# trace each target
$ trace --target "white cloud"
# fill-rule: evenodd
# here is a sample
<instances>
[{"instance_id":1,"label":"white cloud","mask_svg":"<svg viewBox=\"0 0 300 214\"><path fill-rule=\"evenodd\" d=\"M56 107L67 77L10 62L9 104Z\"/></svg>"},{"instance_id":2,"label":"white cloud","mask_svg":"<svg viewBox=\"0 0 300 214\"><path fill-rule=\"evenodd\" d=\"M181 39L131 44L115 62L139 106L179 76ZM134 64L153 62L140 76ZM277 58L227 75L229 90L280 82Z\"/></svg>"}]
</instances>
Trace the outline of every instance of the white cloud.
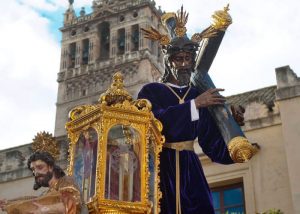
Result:
<instances>
[{"instance_id":1,"label":"white cloud","mask_svg":"<svg viewBox=\"0 0 300 214\"><path fill-rule=\"evenodd\" d=\"M40 10L53 11L57 9L57 4L54 3L56 2L41 0L20 0L20 1L22 4L27 6L33 8Z\"/></svg>"},{"instance_id":2,"label":"white cloud","mask_svg":"<svg viewBox=\"0 0 300 214\"><path fill-rule=\"evenodd\" d=\"M59 67L59 62L60 50L59 45L51 35L48 27L49 21L41 16L29 6L12 1L7 1L5 7L1 7L0 12L2 16L0 23L1 34L0 35L0 73L1 77L0 82L0 108L2 115L0 123L1 136L0 149L11 147L22 144L30 143L37 131L45 130L53 132L54 126L56 90L57 90L56 77Z\"/></svg>"},{"instance_id":3,"label":"white cloud","mask_svg":"<svg viewBox=\"0 0 300 214\"><path fill-rule=\"evenodd\" d=\"M55 11L59 9L60 8L67 8L69 4L69 1L67 0L19 0L19 2L25 6L29 7L33 9L47 11ZM75 0L73 4L74 7L76 8L80 8L86 6L91 6L92 2L91 0Z\"/></svg>"},{"instance_id":4,"label":"white cloud","mask_svg":"<svg viewBox=\"0 0 300 214\"><path fill-rule=\"evenodd\" d=\"M0 38L0 92L0 109L2 117L0 121L1 139L0 144L0 150L19 145L30 143L35 134L39 131L45 130L53 133L55 120L55 107L57 88L56 76L59 70L60 58L60 44L53 35L50 28L50 20L43 16L43 12L54 13L60 9L68 7L68 1L64 0L12 0L6 2L5 6L0 7L0 15L1 13L0 26L1 31ZM76 0L73 7L91 6L91 1L87 0Z\"/></svg>"}]
</instances>

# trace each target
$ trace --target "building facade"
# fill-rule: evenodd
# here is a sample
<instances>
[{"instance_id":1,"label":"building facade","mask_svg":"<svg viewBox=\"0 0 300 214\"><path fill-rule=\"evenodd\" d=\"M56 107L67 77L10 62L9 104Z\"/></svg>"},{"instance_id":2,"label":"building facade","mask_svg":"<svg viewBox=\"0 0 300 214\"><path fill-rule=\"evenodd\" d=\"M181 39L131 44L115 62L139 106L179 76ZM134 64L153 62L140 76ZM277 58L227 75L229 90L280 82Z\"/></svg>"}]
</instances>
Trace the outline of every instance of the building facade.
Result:
<instances>
[{"instance_id":1,"label":"building facade","mask_svg":"<svg viewBox=\"0 0 300 214\"><path fill-rule=\"evenodd\" d=\"M64 125L67 120L69 111L76 106L86 104L96 103L101 93L109 87L112 76L116 71L122 72L127 90L135 97L138 90L146 83L157 80L160 76L163 69L163 61L158 44L143 38L141 28L153 27L160 30L163 30L160 24L160 18L162 11L156 8L154 1L146 0L121 0L123 1L111 0L106 1L100 0L94 0L92 7L93 12L86 15L83 7L77 17L71 3L64 15L64 26L60 29L62 33L61 61L60 70L58 74L58 89L56 118L54 135L57 137L65 136L66 133Z\"/></svg>"},{"instance_id":2,"label":"building facade","mask_svg":"<svg viewBox=\"0 0 300 214\"><path fill-rule=\"evenodd\" d=\"M163 70L163 61L158 45L148 40L144 39L140 28L152 27L163 30L159 20L162 14L162 10L155 8L155 2L151 0L107 0L93 0L92 13L86 14L83 8L77 16L71 3L64 15L64 23L61 29L62 35L61 61L60 70L58 74L58 85L57 106L55 126L55 135L60 143L61 149L59 164L66 169L68 152L68 142L64 126L68 119L68 112L76 106L96 103L101 93L109 87L112 75L117 71L121 71L125 77L124 81L126 89L135 97L140 88L146 83L158 80ZM242 105L246 108L244 132L251 143L255 143L260 148L257 154L247 163L230 165L221 165L213 163L202 153L200 148L195 144L195 148L203 166L207 179L212 190L216 213L223 213L227 210L238 210L242 213L261 213L272 208L280 209L286 214L300 213L300 186L298 182L300 178L300 171L297 166L300 162L300 158L298 154L300 150L300 87L300 80L289 67L276 68L277 85L264 88L228 97L228 104ZM21 146L0 151L0 198L12 199L19 196L30 195L36 195L40 193L32 191L33 179L26 165L27 159L32 152L31 144Z\"/></svg>"},{"instance_id":3,"label":"building facade","mask_svg":"<svg viewBox=\"0 0 300 214\"><path fill-rule=\"evenodd\" d=\"M249 214L260 213L270 209L279 209L285 213L292 214L300 213L299 206L299 189L300 169L296 166L300 163L299 156L300 146L299 142L300 138L300 98L300 79L288 66L276 68L277 86L272 86L228 97L227 100L229 104L241 105L246 107L244 132L249 141L258 145L259 151L249 162L240 164L228 165L222 165L211 162L207 156L200 154L200 159L210 186L213 192L213 196L215 204L222 212L223 208L244 206L244 212Z\"/></svg>"}]
</instances>

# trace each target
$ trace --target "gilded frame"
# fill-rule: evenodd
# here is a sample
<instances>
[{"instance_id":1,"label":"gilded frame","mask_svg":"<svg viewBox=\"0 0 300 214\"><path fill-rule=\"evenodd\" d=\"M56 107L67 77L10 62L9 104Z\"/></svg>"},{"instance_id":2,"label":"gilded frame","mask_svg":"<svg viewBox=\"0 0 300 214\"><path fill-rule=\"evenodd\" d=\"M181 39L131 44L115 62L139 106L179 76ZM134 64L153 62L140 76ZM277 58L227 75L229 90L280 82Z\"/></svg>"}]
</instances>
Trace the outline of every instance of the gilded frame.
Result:
<instances>
[{"instance_id":1,"label":"gilded frame","mask_svg":"<svg viewBox=\"0 0 300 214\"><path fill-rule=\"evenodd\" d=\"M97 157L95 194L87 204L90 213L152 213L150 200L148 195L149 191L149 176L150 174L148 165L149 163L149 144L152 143L153 150L155 154L154 163L155 168L154 197L156 199L153 210L155 214L160 212L159 202L162 194L159 188L159 153L161 152L164 141L164 137L161 135L162 127L161 123L154 117L151 111L151 104L146 100L138 100L132 101L131 97L124 93L116 95L115 90L116 85L121 83L116 81L120 80L120 76L117 76L108 92L101 96L99 104L93 105L85 105L74 108L70 113L70 120L66 125L68 136L70 140L69 153L68 162L69 160L68 175L72 176L74 172L75 151L76 145L81 134L92 128L98 133L98 150ZM141 154L139 154L140 159L141 187L141 201L135 202L120 201L105 199L105 180L106 166L107 142L109 130L116 125L123 125L132 127L140 134L140 150ZM111 102L116 100L116 102Z\"/></svg>"}]
</instances>

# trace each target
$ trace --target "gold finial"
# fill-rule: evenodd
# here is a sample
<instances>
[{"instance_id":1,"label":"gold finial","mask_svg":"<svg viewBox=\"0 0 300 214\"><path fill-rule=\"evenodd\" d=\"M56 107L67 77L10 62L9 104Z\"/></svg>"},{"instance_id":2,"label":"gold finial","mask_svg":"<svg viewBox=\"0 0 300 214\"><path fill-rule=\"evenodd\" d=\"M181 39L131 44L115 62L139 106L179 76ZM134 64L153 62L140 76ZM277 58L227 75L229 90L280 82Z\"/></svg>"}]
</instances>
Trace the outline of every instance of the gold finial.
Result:
<instances>
[{"instance_id":1,"label":"gold finial","mask_svg":"<svg viewBox=\"0 0 300 214\"><path fill-rule=\"evenodd\" d=\"M224 6L224 11L227 12L229 11L229 2L226 6L225 8Z\"/></svg>"},{"instance_id":2,"label":"gold finial","mask_svg":"<svg viewBox=\"0 0 300 214\"><path fill-rule=\"evenodd\" d=\"M123 83L124 78L123 77L121 73L122 72L116 72L113 76L113 81L112 86L117 88L118 89L123 89L124 84Z\"/></svg>"},{"instance_id":3,"label":"gold finial","mask_svg":"<svg viewBox=\"0 0 300 214\"><path fill-rule=\"evenodd\" d=\"M47 152L52 155L52 157L56 160L58 160L59 156L60 153L58 144L55 138L55 137L52 136L52 134L44 131L42 132L38 132L34 138L33 140L32 147L33 151L36 152Z\"/></svg>"},{"instance_id":4,"label":"gold finial","mask_svg":"<svg viewBox=\"0 0 300 214\"><path fill-rule=\"evenodd\" d=\"M158 41L159 41L161 45L168 45L170 42L170 40L168 36L166 35L160 34L157 30L152 27L151 27L147 29L141 28L141 29L145 34L145 36L144 37L151 40Z\"/></svg>"},{"instance_id":5,"label":"gold finial","mask_svg":"<svg viewBox=\"0 0 300 214\"><path fill-rule=\"evenodd\" d=\"M249 161L258 151L258 149L248 142L248 140L244 137L239 136L230 140L230 141L228 144L228 148L230 155L232 159L235 163L243 163Z\"/></svg>"},{"instance_id":6,"label":"gold finial","mask_svg":"<svg viewBox=\"0 0 300 214\"><path fill-rule=\"evenodd\" d=\"M232 19L229 13L228 14L229 8L229 4L227 4L227 6L222 10L217 11L212 15L213 21L212 25L214 29L221 30L221 31L225 31L230 24L232 24Z\"/></svg>"},{"instance_id":7,"label":"gold finial","mask_svg":"<svg viewBox=\"0 0 300 214\"><path fill-rule=\"evenodd\" d=\"M121 72L116 72L113 76L113 82L108 90L100 96L99 102L105 104L109 106L112 105L119 103L123 103L125 100L132 101L133 99L129 93L124 89L123 78L123 74L122 76Z\"/></svg>"},{"instance_id":8,"label":"gold finial","mask_svg":"<svg viewBox=\"0 0 300 214\"><path fill-rule=\"evenodd\" d=\"M175 33L178 37L182 37L186 34L186 30L187 31L185 26L187 22L188 18L188 14L189 15L186 11L183 11L183 6L181 6L181 10L176 12L178 13L175 16L176 22Z\"/></svg>"}]
</instances>

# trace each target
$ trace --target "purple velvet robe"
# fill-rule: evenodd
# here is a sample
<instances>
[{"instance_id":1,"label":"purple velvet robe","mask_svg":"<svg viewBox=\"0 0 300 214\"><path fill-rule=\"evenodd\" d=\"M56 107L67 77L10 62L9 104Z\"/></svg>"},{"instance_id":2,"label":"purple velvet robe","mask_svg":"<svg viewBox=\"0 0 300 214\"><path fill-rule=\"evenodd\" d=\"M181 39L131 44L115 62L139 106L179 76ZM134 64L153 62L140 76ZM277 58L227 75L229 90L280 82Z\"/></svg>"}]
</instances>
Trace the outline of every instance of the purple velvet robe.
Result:
<instances>
[{"instance_id":1,"label":"purple velvet robe","mask_svg":"<svg viewBox=\"0 0 300 214\"><path fill-rule=\"evenodd\" d=\"M148 99L152 105L152 110L156 118L160 120L163 125L163 129L162 133L165 137L167 143L186 141L193 140L198 137L199 144L204 152L212 161L224 164L231 164L233 162L229 155L228 149L216 125L207 108L199 108L199 120L191 122L191 113L190 100L196 98L199 94L195 88L191 88L183 104L178 104L178 98L164 84L158 83L151 83L144 86L138 95L139 99ZM180 151L180 194L182 214L214 214L211 193L198 157L194 151ZM175 155L175 150L167 148L163 148L160 158L160 187L162 192L161 209L161 214L176 214L176 178ZM182 98L189 87L181 89L173 87L173 90Z\"/></svg>"}]
</instances>

